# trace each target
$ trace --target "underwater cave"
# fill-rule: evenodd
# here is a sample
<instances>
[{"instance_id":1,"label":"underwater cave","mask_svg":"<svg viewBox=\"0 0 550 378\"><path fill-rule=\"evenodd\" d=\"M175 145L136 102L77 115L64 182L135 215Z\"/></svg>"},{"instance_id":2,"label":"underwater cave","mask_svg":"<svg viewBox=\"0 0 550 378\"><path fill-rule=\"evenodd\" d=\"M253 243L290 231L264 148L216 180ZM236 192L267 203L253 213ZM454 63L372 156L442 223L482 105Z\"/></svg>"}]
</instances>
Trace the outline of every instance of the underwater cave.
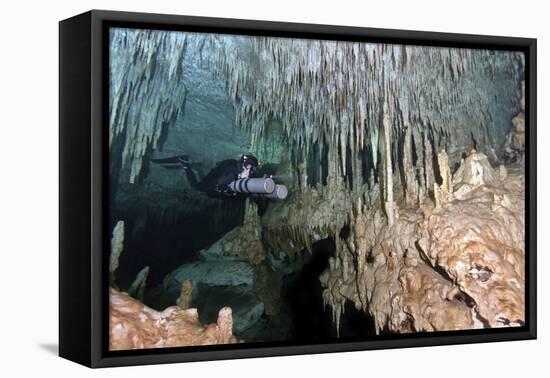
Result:
<instances>
[{"instance_id":1,"label":"underwater cave","mask_svg":"<svg viewBox=\"0 0 550 378\"><path fill-rule=\"evenodd\" d=\"M140 303L162 313L174 305L199 326L219 322L222 316L231 316L231 336L240 341L301 341L375 337L382 333L408 333L519 325L524 323L524 170L525 138L523 53L515 52L319 40L112 28L110 36L110 104L109 111L111 259L110 274L111 297L124 296L123 305ZM244 178L270 179L288 192L278 197L225 190L217 197L193 183L190 173L206 183L223 161L234 160L242 168L243 153L260 161ZM111 348L129 345L111 339ZM125 312L113 307L118 322Z\"/></svg>"}]
</instances>

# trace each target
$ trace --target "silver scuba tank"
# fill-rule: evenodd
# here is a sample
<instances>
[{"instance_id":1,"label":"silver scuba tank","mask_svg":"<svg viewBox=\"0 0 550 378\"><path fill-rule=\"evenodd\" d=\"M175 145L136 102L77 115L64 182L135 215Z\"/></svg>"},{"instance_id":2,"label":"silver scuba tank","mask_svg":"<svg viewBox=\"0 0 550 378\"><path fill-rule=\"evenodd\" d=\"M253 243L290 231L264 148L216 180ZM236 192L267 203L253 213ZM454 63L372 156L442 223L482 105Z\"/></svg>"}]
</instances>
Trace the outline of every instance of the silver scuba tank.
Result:
<instances>
[{"instance_id":1,"label":"silver scuba tank","mask_svg":"<svg viewBox=\"0 0 550 378\"><path fill-rule=\"evenodd\" d=\"M288 190L286 186L284 185L277 184L275 185L275 189L272 193L262 194L253 194L253 196L258 197L273 199L284 199L286 198L288 194Z\"/></svg>"},{"instance_id":2,"label":"silver scuba tank","mask_svg":"<svg viewBox=\"0 0 550 378\"><path fill-rule=\"evenodd\" d=\"M240 193L269 194L273 193L276 186L274 181L270 178L242 178L244 179L239 179L232 182L228 185L233 192Z\"/></svg>"}]
</instances>

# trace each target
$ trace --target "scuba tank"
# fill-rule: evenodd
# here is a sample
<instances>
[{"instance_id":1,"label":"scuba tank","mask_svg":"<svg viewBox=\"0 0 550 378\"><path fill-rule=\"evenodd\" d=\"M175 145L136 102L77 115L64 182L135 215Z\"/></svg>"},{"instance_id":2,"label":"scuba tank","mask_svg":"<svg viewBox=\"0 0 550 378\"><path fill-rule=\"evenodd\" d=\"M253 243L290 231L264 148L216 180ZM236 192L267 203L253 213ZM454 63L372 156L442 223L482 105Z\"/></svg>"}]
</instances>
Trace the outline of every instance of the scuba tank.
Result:
<instances>
[{"instance_id":1,"label":"scuba tank","mask_svg":"<svg viewBox=\"0 0 550 378\"><path fill-rule=\"evenodd\" d=\"M272 199L284 199L286 198L288 194L288 190L286 186L284 185L277 184L275 185L275 189L272 193L264 194L253 194L254 197L258 197Z\"/></svg>"},{"instance_id":2,"label":"scuba tank","mask_svg":"<svg viewBox=\"0 0 550 378\"><path fill-rule=\"evenodd\" d=\"M273 193L276 187L276 186L272 178L243 178L231 182L228 186L233 192L238 193L268 194Z\"/></svg>"}]
</instances>

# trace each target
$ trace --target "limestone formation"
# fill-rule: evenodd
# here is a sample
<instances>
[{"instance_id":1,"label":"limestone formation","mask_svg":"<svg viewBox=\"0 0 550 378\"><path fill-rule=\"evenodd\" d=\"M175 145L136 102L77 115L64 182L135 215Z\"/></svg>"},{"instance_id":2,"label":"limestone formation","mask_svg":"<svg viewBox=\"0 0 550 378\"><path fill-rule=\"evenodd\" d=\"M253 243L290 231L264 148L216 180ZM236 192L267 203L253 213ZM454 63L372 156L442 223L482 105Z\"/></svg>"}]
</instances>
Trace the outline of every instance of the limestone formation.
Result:
<instances>
[{"instance_id":1,"label":"limestone formation","mask_svg":"<svg viewBox=\"0 0 550 378\"><path fill-rule=\"evenodd\" d=\"M506 141L504 145L504 152L505 156L508 160L513 161L522 156L525 152L525 112L525 81L521 81L521 92L520 111L512 120L512 127L506 136Z\"/></svg>"},{"instance_id":2,"label":"limestone formation","mask_svg":"<svg viewBox=\"0 0 550 378\"><path fill-rule=\"evenodd\" d=\"M183 280L181 283L181 291L177 301L177 305L183 309L187 309L191 307L192 298L193 284L191 280Z\"/></svg>"},{"instance_id":3,"label":"limestone formation","mask_svg":"<svg viewBox=\"0 0 550 378\"><path fill-rule=\"evenodd\" d=\"M147 277L149 273L149 267L144 267L137 275L134 281L131 285L128 290L128 294L133 297L142 301L144 297L144 292L146 285Z\"/></svg>"},{"instance_id":4,"label":"limestone formation","mask_svg":"<svg viewBox=\"0 0 550 378\"><path fill-rule=\"evenodd\" d=\"M525 133L526 128L525 121L525 82L522 80L522 95L520 104L521 106L521 110L512 120L512 126L506 137L504 149L505 156L512 161L523 155L525 151L526 138Z\"/></svg>"},{"instance_id":5,"label":"limestone formation","mask_svg":"<svg viewBox=\"0 0 550 378\"><path fill-rule=\"evenodd\" d=\"M181 265L165 276L162 283L148 292L152 305L156 308L163 308L176 302L180 307L192 304L198 308L208 319L214 305L216 312L219 307L228 306L233 309L234 331L239 336L255 325L260 319L264 312L270 315L275 315L278 297L275 284L276 279L270 276L265 260L259 263L250 256L259 256L253 246L262 246L259 231L255 223L258 218L256 205L252 204L248 208L245 222L240 226L227 233L224 237L204 250L200 251L198 260ZM272 285L273 292L268 294L266 285Z\"/></svg>"},{"instance_id":6,"label":"limestone formation","mask_svg":"<svg viewBox=\"0 0 550 378\"><path fill-rule=\"evenodd\" d=\"M232 333L233 324L231 308L227 307L221 309L216 323L205 326L199 323L197 309L183 309L177 306L169 307L160 312L152 309L135 299L124 293L111 288L109 295L109 350L116 350L173 347L234 343L238 341Z\"/></svg>"},{"instance_id":7,"label":"limestone formation","mask_svg":"<svg viewBox=\"0 0 550 378\"><path fill-rule=\"evenodd\" d=\"M440 176L442 181L441 185L434 183L434 195L436 207L440 207L445 204L453 200L452 176L450 170L448 157L444 149L438 153L437 157L439 169Z\"/></svg>"},{"instance_id":8,"label":"limestone formation","mask_svg":"<svg viewBox=\"0 0 550 378\"><path fill-rule=\"evenodd\" d=\"M499 172L493 169L487 158L484 154L472 150L468 156L462 160L461 164L455 173L452 178L452 185L454 192L454 196L459 199L463 199L469 192L482 185L493 187L497 187L502 185L501 181L501 177L506 178L507 174L505 173L499 167Z\"/></svg>"},{"instance_id":9,"label":"limestone formation","mask_svg":"<svg viewBox=\"0 0 550 378\"><path fill-rule=\"evenodd\" d=\"M423 247L423 251L435 267L442 268L459 289L463 293L472 301L477 318L487 326L522 325L525 321L524 307L525 273L525 217L524 201L525 189L522 175L507 175L503 181L487 162L487 157L473 152L464 162L453 179L468 189L461 192L459 201L452 202L442 211L434 212L423 225L423 235L419 242Z\"/></svg>"},{"instance_id":10,"label":"limestone formation","mask_svg":"<svg viewBox=\"0 0 550 378\"><path fill-rule=\"evenodd\" d=\"M419 192L419 182L417 179L417 169L413 164L413 143L412 126L409 124L405 126L405 133L403 149L403 167L405 179L405 204L409 207L415 207L423 199Z\"/></svg>"},{"instance_id":11,"label":"limestone formation","mask_svg":"<svg viewBox=\"0 0 550 378\"><path fill-rule=\"evenodd\" d=\"M181 60L187 48L188 39L185 33L161 33L147 30L115 29L110 32L110 60L109 71L111 83L110 87L109 122L110 126L109 145L111 150L115 150L121 154L123 166L129 170L128 179L131 183L135 182L142 169L144 156L157 147L164 130L180 111L186 95L185 83L181 79L182 73ZM155 110L144 113L143 108Z\"/></svg>"},{"instance_id":12,"label":"limestone formation","mask_svg":"<svg viewBox=\"0 0 550 378\"><path fill-rule=\"evenodd\" d=\"M119 288L116 282L115 272L119 266L119 260L124 248L124 221L118 221L114 227L111 242L111 251L109 261L109 278L110 286L118 290ZM127 290L130 295L143 301L147 277L149 273L149 267L144 267L137 275L133 282Z\"/></svg>"},{"instance_id":13,"label":"limestone formation","mask_svg":"<svg viewBox=\"0 0 550 378\"><path fill-rule=\"evenodd\" d=\"M524 195L523 176L517 173L500 176L494 171L485 155L473 151L462 162L455 175L441 186L441 192L449 191L453 194L452 183L457 200L442 201L438 207L427 205L416 210L403 209L392 226L384 222L379 210L369 208L358 202L350 221L353 235L347 246L338 250L337 256L320 278L324 289L323 300L333 308L337 328L346 300L371 313L375 321L376 331L406 332L454 330L504 326L516 326L524 324ZM357 264L355 269L348 264L355 259ZM445 159L443 154L440 164L444 165Z\"/></svg>"},{"instance_id":14,"label":"limestone formation","mask_svg":"<svg viewBox=\"0 0 550 378\"><path fill-rule=\"evenodd\" d=\"M254 289L257 296L262 302L264 306L264 310L265 314L271 317L276 317L279 311L281 290L282 281L280 275L271 268L269 264L263 263L264 264L257 265L254 270Z\"/></svg>"},{"instance_id":15,"label":"limestone formation","mask_svg":"<svg viewBox=\"0 0 550 378\"><path fill-rule=\"evenodd\" d=\"M264 261L266 257L264 248L261 237L261 225L257 205L248 198L246 205L244 220L242 226L235 229L231 234L224 238L221 244L223 256L237 256L247 260L253 265L257 265Z\"/></svg>"},{"instance_id":16,"label":"limestone formation","mask_svg":"<svg viewBox=\"0 0 550 378\"><path fill-rule=\"evenodd\" d=\"M384 156L383 162L385 191L385 208L389 226L392 226L396 212L393 194L393 177L391 153L391 129L390 118L387 107L385 109L385 113L383 117L383 124L384 146L383 150L384 152L383 156Z\"/></svg>"},{"instance_id":17,"label":"limestone formation","mask_svg":"<svg viewBox=\"0 0 550 378\"><path fill-rule=\"evenodd\" d=\"M115 287L115 272L119 265L119 259L121 254L123 250L124 238L124 221L118 221L113 230L111 241L111 248L109 270L110 275L109 279L111 285Z\"/></svg>"},{"instance_id":18,"label":"limestone formation","mask_svg":"<svg viewBox=\"0 0 550 378\"><path fill-rule=\"evenodd\" d=\"M369 165L376 166L379 159L379 126L387 115L382 108L391 106L390 120L393 135L400 135L406 124L414 125L418 133L428 134L430 142L437 150L450 141L447 151L453 157L474 143L497 149L502 146L504 137L494 126L507 118L507 111L490 113L485 110L503 102L503 96L518 85L524 54L517 52L495 52L479 49L445 49L434 47L392 45L317 40L114 29L110 38L113 53L110 68L112 78L110 112L110 148L121 152L121 165L132 183L140 176L146 155L156 149L163 133L180 111L187 92L182 73L191 66L209 66L227 85L227 94L235 106L237 125L251 133L251 145L259 148L269 140L269 126L273 120L278 120L291 150L308 152L315 146L325 145L328 150L344 151L336 157L342 173L359 180L360 170L347 171L348 148L353 162L358 154L369 160ZM472 113L478 116L477 123L470 122ZM393 151L398 140L391 141ZM140 112L145 107L154 111Z\"/></svg>"}]
</instances>

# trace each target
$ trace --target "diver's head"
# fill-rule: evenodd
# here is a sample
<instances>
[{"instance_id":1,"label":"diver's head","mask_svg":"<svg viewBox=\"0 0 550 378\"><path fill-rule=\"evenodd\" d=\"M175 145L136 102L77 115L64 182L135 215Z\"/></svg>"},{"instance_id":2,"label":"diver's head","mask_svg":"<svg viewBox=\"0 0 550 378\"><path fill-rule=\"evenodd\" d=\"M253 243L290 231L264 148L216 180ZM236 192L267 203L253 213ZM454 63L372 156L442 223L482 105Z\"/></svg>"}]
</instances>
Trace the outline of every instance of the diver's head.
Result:
<instances>
[{"instance_id":1,"label":"diver's head","mask_svg":"<svg viewBox=\"0 0 550 378\"><path fill-rule=\"evenodd\" d=\"M258 160L254 155L250 154L240 154L238 161L239 162L240 178L246 178L254 174L255 170L258 168L259 164Z\"/></svg>"}]
</instances>

